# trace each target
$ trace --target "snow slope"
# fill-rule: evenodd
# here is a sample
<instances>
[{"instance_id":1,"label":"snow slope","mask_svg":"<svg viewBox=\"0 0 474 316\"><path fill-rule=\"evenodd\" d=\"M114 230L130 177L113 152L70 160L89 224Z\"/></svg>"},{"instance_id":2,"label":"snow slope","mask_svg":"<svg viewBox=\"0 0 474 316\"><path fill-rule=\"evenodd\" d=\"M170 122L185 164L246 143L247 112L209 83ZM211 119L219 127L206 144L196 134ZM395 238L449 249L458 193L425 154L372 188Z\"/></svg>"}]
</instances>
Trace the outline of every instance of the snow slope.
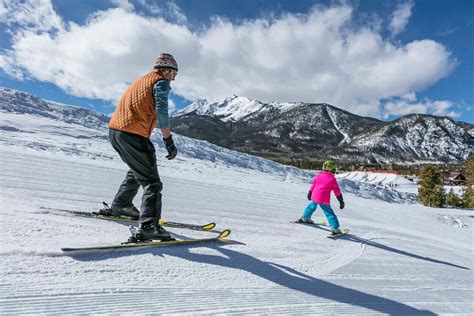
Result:
<instances>
[{"instance_id":1,"label":"snow slope","mask_svg":"<svg viewBox=\"0 0 474 316\"><path fill-rule=\"evenodd\" d=\"M61 247L120 243L128 237L128 226L119 223L69 216L41 208L48 207L95 210L103 200L110 202L127 169L108 144L105 132L32 115L0 113L0 219L2 235L0 282L0 314L46 314L50 315L79 314L356 314L364 315L381 314L417 315L448 314L472 314L472 270L473 220L471 211L427 208L415 203L408 203L391 189L362 187L349 179L340 180L348 208L337 211L342 225L351 229L351 236L338 240L326 239L327 229L288 223L299 217L307 203L306 195L312 175L307 173L182 137L176 137L180 154L174 161L166 161L161 142L156 143L159 169L164 185L164 219L197 223L216 221L219 228L232 228L232 244L210 244L188 247L150 248L69 256L59 251ZM208 236L204 233L172 229L178 238ZM323 219L319 211L314 219Z\"/></svg>"},{"instance_id":2,"label":"snow slope","mask_svg":"<svg viewBox=\"0 0 474 316\"><path fill-rule=\"evenodd\" d=\"M348 172L337 175L337 179L345 179L356 182L361 183L373 187L377 187L392 188L398 192L411 193L412 198L416 199L415 195L417 194L418 190L418 184L407 179L402 176L396 174L388 173L369 172L361 171L355 171L351 172Z\"/></svg>"},{"instance_id":3,"label":"snow slope","mask_svg":"<svg viewBox=\"0 0 474 316\"><path fill-rule=\"evenodd\" d=\"M348 187L357 187L357 193L361 194L360 188L364 188L364 190L368 190L371 196L377 195L378 191L383 192L384 198L387 202L389 197L393 197L396 199L406 199L415 202L417 199L419 184L415 182L411 181L400 175L388 173L357 171L353 171L351 172L345 172L337 175L336 177L343 183L348 183ZM454 193L461 196L464 188L463 186L451 186L445 185L445 192L449 193L452 188ZM393 190L380 190L380 188L391 189ZM400 197L397 197L397 193L401 193Z\"/></svg>"}]
</instances>

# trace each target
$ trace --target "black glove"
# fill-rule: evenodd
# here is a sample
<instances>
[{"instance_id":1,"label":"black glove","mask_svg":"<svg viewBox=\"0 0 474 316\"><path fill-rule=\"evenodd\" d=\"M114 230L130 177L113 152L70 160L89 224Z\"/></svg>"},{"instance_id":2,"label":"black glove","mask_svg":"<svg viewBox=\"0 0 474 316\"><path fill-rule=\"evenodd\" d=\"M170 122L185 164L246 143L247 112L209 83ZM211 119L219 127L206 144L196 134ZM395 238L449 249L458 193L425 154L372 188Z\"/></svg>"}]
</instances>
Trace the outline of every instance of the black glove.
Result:
<instances>
[{"instance_id":1,"label":"black glove","mask_svg":"<svg viewBox=\"0 0 474 316\"><path fill-rule=\"evenodd\" d=\"M310 190L307 195L307 199L310 200L311 200L312 193Z\"/></svg>"},{"instance_id":2,"label":"black glove","mask_svg":"<svg viewBox=\"0 0 474 316\"><path fill-rule=\"evenodd\" d=\"M171 135L167 138L163 138L164 143L168 152L168 155L165 157L169 160L174 159L176 156L178 152Z\"/></svg>"},{"instance_id":3,"label":"black glove","mask_svg":"<svg viewBox=\"0 0 474 316\"><path fill-rule=\"evenodd\" d=\"M346 206L345 205L342 194L341 195L336 197L340 204L340 209L342 209Z\"/></svg>"}]
</instances>

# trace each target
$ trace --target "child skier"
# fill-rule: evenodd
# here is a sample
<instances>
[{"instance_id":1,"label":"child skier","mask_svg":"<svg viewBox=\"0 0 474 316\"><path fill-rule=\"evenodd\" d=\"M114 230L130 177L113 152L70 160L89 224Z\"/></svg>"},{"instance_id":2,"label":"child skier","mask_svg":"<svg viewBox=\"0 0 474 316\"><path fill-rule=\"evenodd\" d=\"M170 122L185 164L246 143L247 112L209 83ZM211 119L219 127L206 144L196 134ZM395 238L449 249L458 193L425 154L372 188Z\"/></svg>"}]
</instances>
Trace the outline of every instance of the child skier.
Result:
<instances>
[{"instance_id":1,"label":"child skier","mask_svg":"<svg viewBox=\"0 0 474 316\"><path fill-rule=\"evenodd\" d=\"M307 196L307 199L311 201L304 211L303 216L297 221L301 223L314 223L311 219L312 215L315 211L318 205L320 205L328 221L331 228L331 235L333 236L341 234L339 222L337 217L330 205L330 193L333 191L340 204L340 209L343 209L345 205L343 199L343 197L335 177L336 165L333 161L326 161L323 165L322 172L315 176Z\"/></svg>"}]
</instances>

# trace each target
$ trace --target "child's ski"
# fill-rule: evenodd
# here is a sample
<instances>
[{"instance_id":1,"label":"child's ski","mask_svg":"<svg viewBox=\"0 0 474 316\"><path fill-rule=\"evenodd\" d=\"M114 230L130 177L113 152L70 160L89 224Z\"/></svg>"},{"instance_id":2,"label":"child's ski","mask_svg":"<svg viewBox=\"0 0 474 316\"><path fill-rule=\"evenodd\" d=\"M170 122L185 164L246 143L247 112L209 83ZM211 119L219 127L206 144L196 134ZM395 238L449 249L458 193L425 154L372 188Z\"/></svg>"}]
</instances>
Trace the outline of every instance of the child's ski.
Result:
<instances>
[{"instance_id":1,"label":"child's ski","mask_svg":"<svg viewBox=\"0 0 474 316\"><path fill-rule=\"evenodd\" d=\"M327 238L335 239L340 237L343 236L347 235L349 233L349 229L343 229L341 234L333 235L328 235Z\"/></svg>"},{"instance_id":2,"label":"child's ski","mask_svg":"<svg viewBox=\"0 0 474 316\"><path fill-rule=\"evenodd\" d=\"M299 219L295 221L290 221L290 223L294 223L299 224L313 226L328 226L328 225L326 221L322 221L311 223L303 222Z\"/></svg>"},{"instance_id":3,"label":"child's ski","mask_svg":"<svg viewBox=\"0 0 474 316\"><path fill-rule=\"evenodd\" d=\"M77 216L91 218L95 218L105 220L123 222L137 222L137 220L126 217L122 217L108 216L101 214L98 212L93 212L79 211L66 209L43 207L39 207L42 209L62 212L70 214ZM204 231L216 233L222 232L214 229L217 223L211 222L204 225L200 225L169 221L161 219L160 221L160 225L167 227L188 229L200 231Z\"/></svg>"},{"instance_id":4,"label":"child's ski","mask_svg":"<svg viewBox=\"0 0 474 316\"><path fill-rule=\"evenodd\" d=\"M61 248L62 251L67 252L73 252L96 251L109 250L130 248L145 247L159 247L181 245L186 245L203 243L216 241L221 242L227 241L224 239L229 236L231 231L227 229L222 231L218 236L209 238L205 238L186 240L155 241L133 242L125 242L120 244L99 246L79 247L69 247Z\"/></svg>"}]
</instances>

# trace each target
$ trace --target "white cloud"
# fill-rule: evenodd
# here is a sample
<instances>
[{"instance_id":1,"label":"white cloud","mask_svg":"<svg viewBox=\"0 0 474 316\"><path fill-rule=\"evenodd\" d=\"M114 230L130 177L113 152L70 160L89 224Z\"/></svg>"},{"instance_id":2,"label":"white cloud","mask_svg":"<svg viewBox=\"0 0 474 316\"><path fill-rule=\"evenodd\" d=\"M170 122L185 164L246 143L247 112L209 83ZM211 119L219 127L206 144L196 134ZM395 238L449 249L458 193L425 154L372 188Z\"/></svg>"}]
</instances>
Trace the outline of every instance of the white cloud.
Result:
<instances>
[{"instance_id":1,"label":"white cloud","mask_svg":"<svg viewBox=\"0 0 474 316\"><path fill-rule=\"evenodd\" d=\"M170 113L176 110L176 105L172 99L170 97L168 100L168 109Z\"/></svg>"},{"instance_id":2,"label":"white cloud","mask_svg":"<svg viewBox=\"0 0 474 316\"><path fill-rule=\"evenodd\" d=\"M187 18L185 14L182 10L176 3L175 1L171 1L167 3L168 9L169 14L171 18L179 24L186 24L187 22Z\"/></svg>"},{"instance_id":3,"label":"white cloud","mask_svg":"<svg viewBox=\"0 0 474 316\"><path fill-rule=\"evenodd\" d=\"M183 50L181 41L185 41L189 46L189 40L194 41L192 35L187 29L177 28L161 19L153 19L149 20L144 17L130 13L119 7L98 13L88 20L86 25L78 25L74 23L69 23L67 28L63 28L54 35L44 32L39 34L26 29L16 35L11 51L0 58L0 64L5 71L13 75L21 70L24 75L28 75L42 81L52 82L72 94L78 96L116 101L129 83L133 81L139 75L152 68L154 59L162 51L178 51ZM174 40L173 36L179 36L180 40Z\"/></svg>"},{"instance_id":4,"label":"white cloud","mask_svg":"<svg viewBox=\"0 0 474 316\"><path fill-rule=\"evenodd\" d=\"M416 93L414 92L410 92L401 96L400 97L401 99L409 101L415 101L417 100Z\"/></svg>"},{"instance_id":5,"label":"white cloud","mask_svg":"<svg viewBox=\"0 0 474 316\"><path fill-rule=\"evenodd\" d=\"M423 114L430 114L442 116L448 116L454 118L460 117L460 113L450 109L455 105L450 101L446 100L438 101L434 101L427 98L422 100L418 100L413 92L409 98L398 98L395 100L388 102L383 106L384 110L384 118L387 118L391 115L397 116L416 113Z\"/></svg>"},{"instance_id":6,"label":"white cloud","mask_svg":"<svg viewBox=\"0 0 474 316\"><path fill-rule=\"evenodd\" d=\"M111 0L111 3L118 7L119 7L127 11L134 11L135 9L134 5L127 0Z\"/></svg>"},{"instance_id":7,"label":"white cloud","mask_svg":"<svg viewBox=\"0 0 474 316\"><path fill-rule=\"evenodd\" d=\"M26 27L31 30L36 31L47 31L61 29L63 25L61 18L55 13L52 3L48 0L31 0L24 2L20 2L16 0L3 0L0 4L0 22L12 26Z\"/></svg>"},{"instance_id":8,"label":"white cloud","mask_svg":"<svg viewBox=\"0 0 474 316\"><path fill-rule=\"evenodd\" d=\"M0 21L2 22L6 22L9 11L7 8L7 1L4 1L0 2Z\"/></svg>"},{"instance_id":9,"label":"white cloud","mask_svg":"<svg viewBox=\"0 0 474 316\"><path fill-rule=\"evenodd\" d=\"M407 2L399 4L396 9L393 13L391 20L389 24L389 29L393 36L394 36L402 32L405 28L408 23L412 13L412 9L414 4L410 1L411 2Z\"/></svg>"},{"instance_id":10,"label":"white cloud","mask_svg":"<svg viewBox=\"0 0 474 316\"><path fill-rule=\"evenodd\" d=\"M139 4L151 13L155 15L163 14L162 13L162 9L157 5L152 3L148 3L148 1L146 0L138 0Z\"/></svg>"},{"instance_id":11,"label":"white cloud","mask_svg":"<svg viewBox=\"0 0 474 316\"><path fill-rule=\"evenodd\" d=\"M11 50L0 56L0 66L6 72L19 78L26 76L53 83L77 96L117 101L129 83L152 67L155 57L161 52L171 52L177 59L180 70L172 89L175 93L191 100L201 99L216 100L235 94L266 101L289 101L326 102L353 112L374 117L382 117L385 110L380 104L380 100L406 95L428 87L449 74L456 64L444 46L432 40L424 39L404 44L397 44L382 36L379 29L371 25L353 26L353 8L348 5L337 5L332 7L316 7L307 14L287 14L283 16L244 21L237 24L218 17L213 18L211 26L198 32L191 31L185 23L185 16L181 9L177 10L172 23L161 17L148 17L119 7L95 13L84 25L63 22L57 23L57 32L39 32L28 25L16 30ZM184 16L179 22L179 12Z\"/></svg>"}]
</instances>

